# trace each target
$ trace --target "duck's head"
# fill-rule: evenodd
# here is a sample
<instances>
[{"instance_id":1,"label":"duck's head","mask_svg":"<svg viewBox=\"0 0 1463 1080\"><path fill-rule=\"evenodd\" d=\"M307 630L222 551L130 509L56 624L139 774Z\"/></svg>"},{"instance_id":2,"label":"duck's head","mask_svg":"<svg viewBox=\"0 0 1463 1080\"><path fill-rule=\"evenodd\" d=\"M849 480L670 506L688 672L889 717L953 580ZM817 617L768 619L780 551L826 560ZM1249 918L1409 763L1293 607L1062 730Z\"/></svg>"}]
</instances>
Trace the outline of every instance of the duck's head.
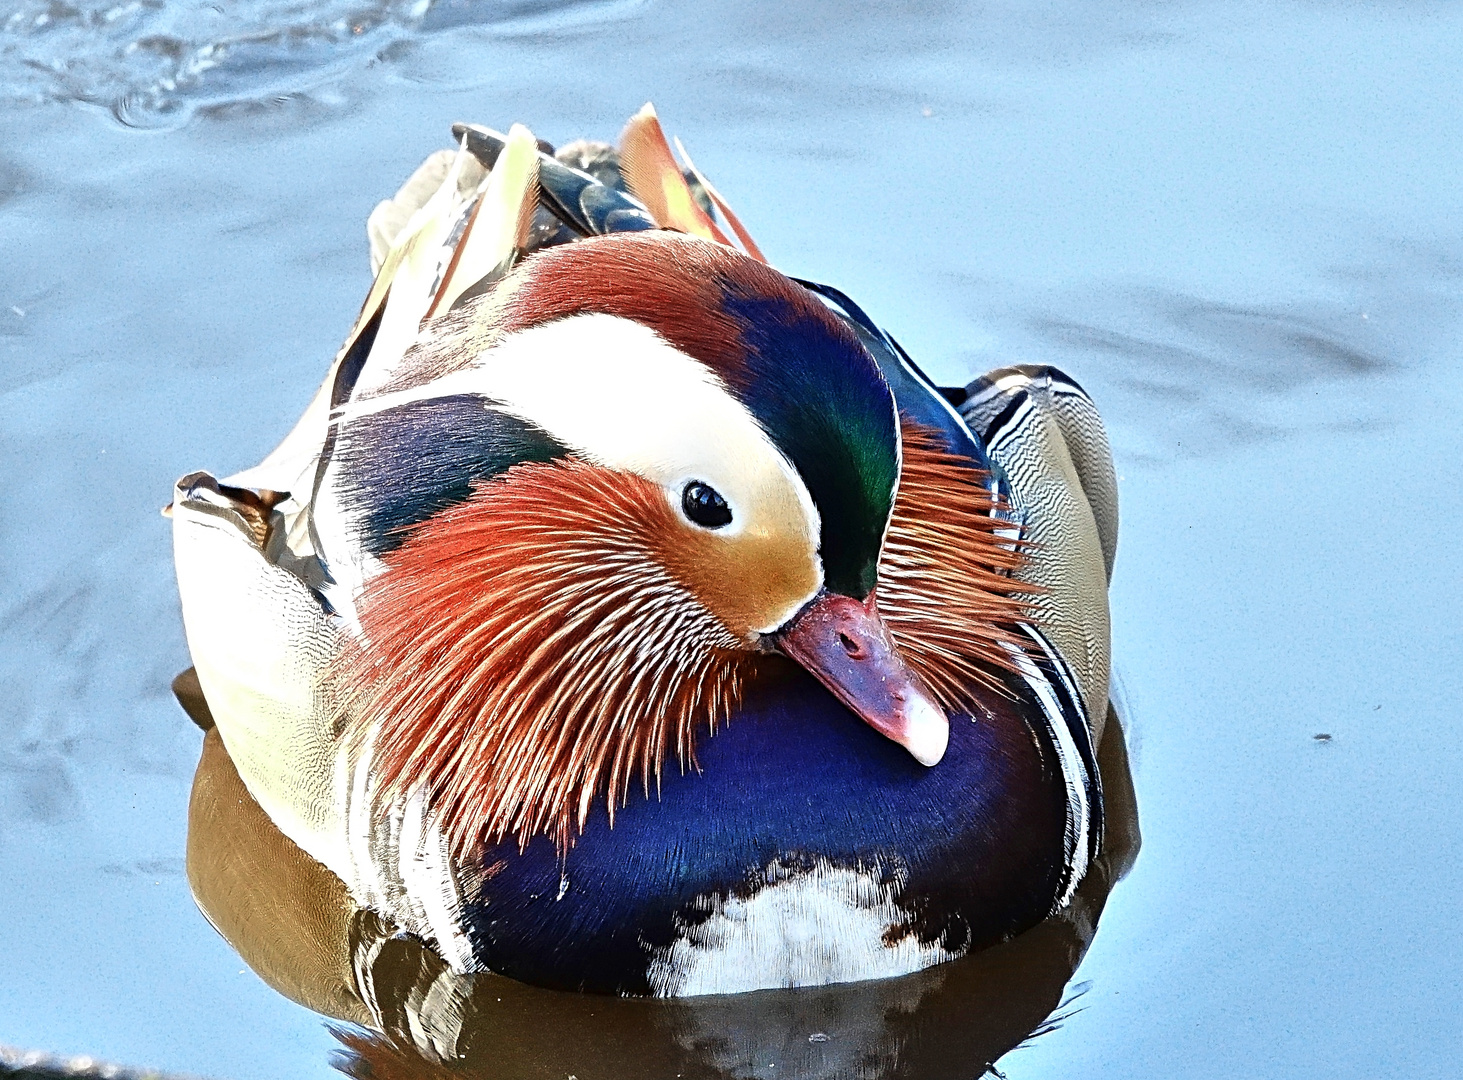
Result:
<instances>
[{"instance_id":1,"label":"duck's head","mask_svg":"<svg viewBox=\"0 0 1463 1080\"><path fill-rule=\"evenodd\" d=\"M346 456L395 455L392 472L362 479L363 501L374 501L383 571L368 584L360 606L361 642L347 669L349 711L374 737L386 789L424 785L460 846L482 835L551 833L564 843L606 788L612 808L637 772L647 786L670 751L692 764L694 733L733 714L742 683L762 656L779 653L803 667L862 720L930 767L941 761L949 737L946 710L901 654L880 609L880 564L901 474L901 427L893 397L874 360L849 329L800 285L727 247L669 232L612 235L551 249L530 257L490 294L459 309L413 353L393 386L357 408L342 432Z\"/></svg>"}]
</instances>

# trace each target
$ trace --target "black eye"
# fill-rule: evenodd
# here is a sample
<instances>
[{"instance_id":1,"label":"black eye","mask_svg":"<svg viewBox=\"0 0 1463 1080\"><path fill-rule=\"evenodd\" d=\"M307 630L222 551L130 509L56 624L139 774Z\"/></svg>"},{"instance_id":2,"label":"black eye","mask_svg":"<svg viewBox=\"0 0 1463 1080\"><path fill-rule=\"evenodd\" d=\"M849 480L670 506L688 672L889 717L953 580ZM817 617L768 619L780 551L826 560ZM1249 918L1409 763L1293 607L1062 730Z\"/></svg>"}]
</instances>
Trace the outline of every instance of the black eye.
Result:
<instances>
[{"instance_id":1,"label":"black eye","mask_svg":"<svg viewBox=\"0 0 1463 1080\"><path fill-rule=\"evenodd\" d=\"M732 522L732 514L725 500L715 489L700 481L691 481L683 488L682 505L686 517L694 523L709 529L717 529Z\"/></svg>"}]
</instances>

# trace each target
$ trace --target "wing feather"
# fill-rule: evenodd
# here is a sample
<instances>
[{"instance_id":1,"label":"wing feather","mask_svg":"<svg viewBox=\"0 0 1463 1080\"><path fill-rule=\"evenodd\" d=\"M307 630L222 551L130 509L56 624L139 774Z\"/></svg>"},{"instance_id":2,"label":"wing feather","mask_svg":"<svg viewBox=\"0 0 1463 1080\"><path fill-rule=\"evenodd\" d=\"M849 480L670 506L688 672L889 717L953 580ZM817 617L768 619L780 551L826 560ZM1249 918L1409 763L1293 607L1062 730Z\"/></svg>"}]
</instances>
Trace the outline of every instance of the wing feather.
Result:
<instances>
[{"instance_id":1,"label":"wing feather","mask_svg":"<svg viewBox=\"0 0 1463 1080\"><path fill-rule=\"evenodd\" d=\"M467 291L485 281L494 280L509 269L526 244L528 231L537 205L539 153L535 136L525 127L516 123L509 131L505 145L490 173L479 187L474 207L427 314L428 319L448 310Z\"/></svg>"}]
</instances>

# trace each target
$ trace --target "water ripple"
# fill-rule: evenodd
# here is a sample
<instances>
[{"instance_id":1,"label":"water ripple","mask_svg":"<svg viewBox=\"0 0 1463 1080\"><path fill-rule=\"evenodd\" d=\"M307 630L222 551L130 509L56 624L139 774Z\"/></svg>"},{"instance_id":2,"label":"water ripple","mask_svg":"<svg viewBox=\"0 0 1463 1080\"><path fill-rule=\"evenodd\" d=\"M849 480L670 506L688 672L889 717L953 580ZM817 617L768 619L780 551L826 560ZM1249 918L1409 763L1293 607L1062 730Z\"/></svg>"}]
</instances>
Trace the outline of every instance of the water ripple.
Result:
<instances>
[{"instance_id":1,"label":"water ripple","mask_svg":"<svg viewBox=\"0 0 1463 1080\"><path fill-rule=\"evenodd\" d=\"M579 22L613 15L636 3L588 0L266 0L229 5L201 0L112 0L96 3L54 0L22 0L15 11L0 20L0 104L34 104L54 101L84 103L108 110L121 125L138 128L174 128L202 109L288 96L313 89L371 61L383 51L407 40L463 27L486 27L514 32L526 23Z\"/></svg>"}]
</instances>

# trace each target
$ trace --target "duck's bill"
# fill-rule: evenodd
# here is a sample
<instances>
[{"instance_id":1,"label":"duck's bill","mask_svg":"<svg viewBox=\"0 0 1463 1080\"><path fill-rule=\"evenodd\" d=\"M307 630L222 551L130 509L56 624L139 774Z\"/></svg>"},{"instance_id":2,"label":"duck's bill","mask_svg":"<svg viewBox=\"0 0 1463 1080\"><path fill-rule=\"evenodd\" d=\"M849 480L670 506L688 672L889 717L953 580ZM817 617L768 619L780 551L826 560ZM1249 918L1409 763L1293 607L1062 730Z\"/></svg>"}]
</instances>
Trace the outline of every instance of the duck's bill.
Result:
<instances>
[{"instance_id":1,"label":"duck's bill","mask_svg":"<svg viewBox=\"0 0 1463 1080\"><path fill-rule=\"evenodd\" d=\"M930 767L942 760L948 744L950 721L920 679L901 659L886 626L878 613L874 593L863 601L822 591L786 626L771 637L776 649L802 666L862 720L909 751L921 763Z\"/></svg>"}]
</instances>

